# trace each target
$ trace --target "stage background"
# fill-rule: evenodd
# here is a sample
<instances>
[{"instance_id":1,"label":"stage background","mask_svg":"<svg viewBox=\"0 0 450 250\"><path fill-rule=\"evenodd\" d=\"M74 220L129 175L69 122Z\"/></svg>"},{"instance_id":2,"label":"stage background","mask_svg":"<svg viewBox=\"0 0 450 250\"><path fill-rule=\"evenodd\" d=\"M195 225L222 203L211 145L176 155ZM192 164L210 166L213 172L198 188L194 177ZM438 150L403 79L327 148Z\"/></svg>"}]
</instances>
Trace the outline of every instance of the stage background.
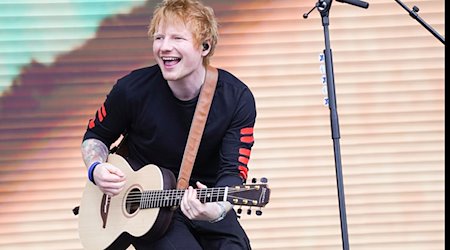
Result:
<instances>
[{"instance_id":1,"label":"stage background","mask_svg":"<svg viewBox=\"0 0 450 250\"><path fill-rule=\"evenodd\" d=\"M86 170L81 159L80 146L82 136L88 123L117 79L134 69L152 64L151 43L146 36L147 25L156 1L130 0L0 0L0 249L81 249L77 228L77 217L72 214L72 208L78 205L86 179ZM393 0L372 0L367 10L334 1L330 14L330 30L341 137L341 148L350 249L410 249L444 250L444 201L445 47ZM312 0L210 0L205 2L213 6L220 21L220 41L212 65L229 70L249 85L256 98L258 113L255 135L256 141L250 163L250 177L267 177L272 191L271 199L261 217L244 215L241 221L252 241L254 250L285 249L342 249L334 159L328 108L323 105L324 99L320 56L325 46L320 14L314 10L308 19L301 18L317 2ZM445 38L444 0L404 0L411 9L415 4L420 8L419 15Z\"/></svg>"}]
</instances>

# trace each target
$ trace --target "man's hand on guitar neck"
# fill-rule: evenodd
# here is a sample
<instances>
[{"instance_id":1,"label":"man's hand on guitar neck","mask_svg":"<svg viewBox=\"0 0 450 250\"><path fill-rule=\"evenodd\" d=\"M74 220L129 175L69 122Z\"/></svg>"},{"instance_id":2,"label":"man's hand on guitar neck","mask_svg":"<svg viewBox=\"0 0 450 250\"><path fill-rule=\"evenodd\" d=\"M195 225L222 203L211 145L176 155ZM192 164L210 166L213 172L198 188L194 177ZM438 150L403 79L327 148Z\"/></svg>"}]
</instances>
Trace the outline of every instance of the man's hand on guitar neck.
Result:
<instances>
[{"instance_id":1,"label":"man's hand on guitar neck","mask_svg":"<svg viewBox=\"0 0 450 250\"><path fill-rule=\"evenodd\" d=\"M227 201L221 202L212 202L202 203L197 197L197 191L191 185L186 190L183 196L180 207L182 211L189 219L194 220L200 220L213 222L217 222L224 218L226 214L232 207L231 203ZM207 186L197 181L197 188L207 188Z\"/></svg>"},{"instance_id":2,"label":"man's hand on guitar neck","mask_svg":"<svg viewBox=\"0 0 450 250\"><path fill-rule=\"evenodd\" d=\"M93 172L93 176L95 183L103 193L110 196L114 196L120 193L125 186L126 178L125 174L118 168L108 163L101 163L95 167Z\"/></svg>"}]
</instances>

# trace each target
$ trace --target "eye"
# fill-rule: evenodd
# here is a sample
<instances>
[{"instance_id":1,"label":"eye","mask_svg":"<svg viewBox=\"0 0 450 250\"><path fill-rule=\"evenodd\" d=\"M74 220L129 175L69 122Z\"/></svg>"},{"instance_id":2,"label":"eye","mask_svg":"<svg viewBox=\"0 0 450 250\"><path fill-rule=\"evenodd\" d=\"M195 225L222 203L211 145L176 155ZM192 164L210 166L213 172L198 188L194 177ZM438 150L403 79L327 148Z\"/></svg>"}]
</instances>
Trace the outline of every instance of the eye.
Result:
<instances>
[{"instance_id":1,"label":"eye","mask_svg":"<svg viewBox=\"0 0 450 250\"><path fill-rule=\"evenodd\" d=\"M164 37L160 35L156 35L152 38L155 40L162 40L163 38Z\"/></svg>"}]
</instances>

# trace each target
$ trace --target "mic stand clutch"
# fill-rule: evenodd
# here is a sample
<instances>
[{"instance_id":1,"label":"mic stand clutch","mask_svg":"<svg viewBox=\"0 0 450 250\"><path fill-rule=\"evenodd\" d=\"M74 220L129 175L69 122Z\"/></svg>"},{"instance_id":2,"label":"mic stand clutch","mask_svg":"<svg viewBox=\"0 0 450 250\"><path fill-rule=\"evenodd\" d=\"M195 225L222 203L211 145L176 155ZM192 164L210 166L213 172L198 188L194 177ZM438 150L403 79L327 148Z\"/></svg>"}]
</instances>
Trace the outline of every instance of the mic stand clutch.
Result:
<instances>
[{"instance_id":1,"label":"mic stand clutch","mask_svg":"<svg viewBox=\"0 0 450 250\"><path fill-rule=\"evenodd\" d=\"M330 113L332 138L334 147L334 154L336 170L336 174L338 193L341 228L341 232L343 248L345 250L349 249L348 233L346 217L346 212L344 190L342 170L340 149L340 145L339 141L340 137L337 109L335 88L334 83L334 77L332 57L332 53L330 43L328 25L329 27L329 11L333 0L319 0L316 4L314 8L302 16L306 18L316 7L322 16L322 24L324 29L325 43L325 47L324 51L326 71L326 79ZM368 3L358 0L337 0L337 1L368 9Z\"/></svg>"}]
</instances>

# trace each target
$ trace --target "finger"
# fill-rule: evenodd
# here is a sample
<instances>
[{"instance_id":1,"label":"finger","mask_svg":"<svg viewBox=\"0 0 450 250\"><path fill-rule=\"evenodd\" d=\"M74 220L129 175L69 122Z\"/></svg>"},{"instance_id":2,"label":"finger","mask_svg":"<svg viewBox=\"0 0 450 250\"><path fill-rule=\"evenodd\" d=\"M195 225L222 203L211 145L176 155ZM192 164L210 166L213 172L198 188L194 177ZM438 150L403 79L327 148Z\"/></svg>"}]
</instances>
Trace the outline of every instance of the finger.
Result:
<instances>
[{"instance_id":1,"label":"finger","mask_svg":"<svg viewBox=\"0 0 450 250\"><path fill-rule=\"evenodd\" d=\"M198 188L207 188L207 186L198 181L197 180L196 184Z\"/></svg>"},{"instance_id":2,"label":"finger","mask_svg":"<svg viewBox=\"0 0 450 250\"><path fill-rule=\"evenodd\" d=\"M110 173L117 176L121 178L125 177L125 174L118 168L113 165L109 164L108 165L107 163L106 168L109 172Z\"/></svg>"},{"instance_id":3,"label":"finger","mask_svg":"<svg viewBox=\"0 0 450 250\"><path fill-rule=\"evenodd\" d=\"M199 200L197 190L191 187L190 192L188 198L188 204L191 209L192 214L195 215L201 213L204 209L204 204Z\"/></svg>"},{"instance_id":4,"label":"finger","mask_svg":"<svg viewBox=\"0 0 450 250\"><path fill-rule=\"evenodd\" d=\"M190 207L189 206L188 203L187 199L188 201L188 190L187 188L184 192L180 205L181 207L187 210L186 208Z\"/></svg>"},{"instance_id":5,"label":"finger","mask_svg":"<svg viewBox=\"0 0 450 250\"><path fill-rule=\"evenodd\" d=\"M188 193L187 195L187 190L186 190L181 202L180 206L182 211L184 215L190 219L192 218L191 213L191 208L188 202L188 197L187 199Z\"/></svg>"},{"instance_id":6,"label":"finger","mask_svg":"<svg viewBox=\"0 0 450 250\"><path fill-rule=\"evenodd\" d=\"M119 182L113 181L115 182L108 181L104 181L98 184L101 184L103 188L118 189L122 189L125 185L126 182L124 181Z\"/></svg>"},{"instance_id":7,"label":"finger","mask_svg":"<svg viewBox=\"0 0 450 250\"><path fill-rule=\"evenodd\" d=\"M122 177L117 175L113 173L110 172L111 168L115 168L115 167L109 164L101 164L95 169L99 171L94 171L94 173L95 179L97 183L102 182L119 182L124 181L126 180L125 176Z\"/></svg>"},{"instance_id":8,"label":"finger","mask_svg":"<svg viewBox=\"0 0 450 250\"><path fill-rule=\"evenodd\" d=\"M110 182L114 182L119 183L117 182L122 182L126 181L126 177L125 176L121 177L114 174L108 174L108 176L104 179L108 178L106 179Z\"/></svg>"},{"instance_id":9,"label":"finger","mask_svg":"<svg viewBox=\"0 0 450 250\"><path fill-rule=\"evenodd\" d=\"M106 182L122 182L126 181L126 178L127 177L123 176L122 177L110 172L111 171L106 170L106 171L99 172L96 176L97 179Z\"/></svg>"},{"instance_id":10,"label":"finger","mask_svg":"<svg viewBox=\"0 0 450 250\"><path fill-rule=\"evenodd\" d=\"M191 186L189 186L189 188L187 190L187 198L188 204L191 204L193 200L195 200L197 198L197 194L195 189Z\"/></svg>"},{"instance_id":11,"label":"finger","mask_svg":"<svg viewBox=\"0 0 450 250\"><path fill-rule=\"evenodd\" d=\"M119 182L113 182L106 180L102 180L98 182L97 185L102 187L103 188L117 189L121 189L125 186L126 182L125 181Z\"/></svg>"}]
</instances>

